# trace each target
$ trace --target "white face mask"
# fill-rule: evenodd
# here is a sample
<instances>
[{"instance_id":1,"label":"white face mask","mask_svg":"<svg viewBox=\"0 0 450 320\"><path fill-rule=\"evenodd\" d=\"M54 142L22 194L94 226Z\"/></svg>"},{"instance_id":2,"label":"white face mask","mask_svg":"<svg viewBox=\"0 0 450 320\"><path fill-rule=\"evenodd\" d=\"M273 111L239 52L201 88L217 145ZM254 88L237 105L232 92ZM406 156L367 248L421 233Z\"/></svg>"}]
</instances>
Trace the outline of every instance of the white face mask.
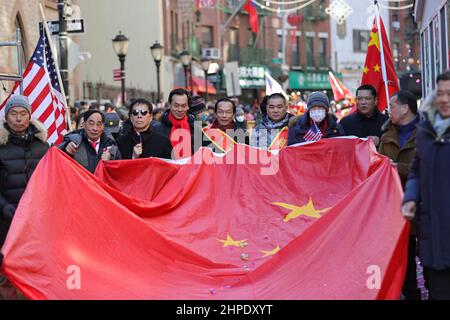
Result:
<instances>
[{"instance_id":1,"label":"white face mask","mask_svg":"<svg viewBox=\"0 0 450 320\"><path fill-rule=\"evenodd\" d=\"M245 120L245 116L237 116L236 119L237 122L243 122Z\"/></svg>"},{"instance_id":2,"label":"white face mask","mask_svg":"<svg viewBox=\"0 0 450 320\"><path fill-rule=\"evenodd\" d=\"M310 117L314 122L318 123L322 122L325 118L326 114L325 110L321 109L319 110L311 110L310 113Z\"/></svg>"}]
</instances>

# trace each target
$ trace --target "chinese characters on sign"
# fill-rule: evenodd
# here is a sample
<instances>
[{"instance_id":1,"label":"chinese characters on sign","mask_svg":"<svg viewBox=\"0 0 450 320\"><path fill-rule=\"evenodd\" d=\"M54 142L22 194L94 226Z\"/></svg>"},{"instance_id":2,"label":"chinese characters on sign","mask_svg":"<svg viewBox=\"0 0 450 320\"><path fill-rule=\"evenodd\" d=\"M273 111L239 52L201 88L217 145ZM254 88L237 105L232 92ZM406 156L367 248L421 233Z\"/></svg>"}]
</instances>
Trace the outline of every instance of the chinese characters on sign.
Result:
<instances>
[{"instance_id":1,"label":"chinese characters on sign","mask_svg":"<svg viewBox=\"0 0 450 320\"><path fill-rule=\"evenodd\" d=\"M240 66L239 70L240 74L240 84L242 88L252 88L265 87L265 72L266 70L264 66Z\"/></svg>"}]
</instances>

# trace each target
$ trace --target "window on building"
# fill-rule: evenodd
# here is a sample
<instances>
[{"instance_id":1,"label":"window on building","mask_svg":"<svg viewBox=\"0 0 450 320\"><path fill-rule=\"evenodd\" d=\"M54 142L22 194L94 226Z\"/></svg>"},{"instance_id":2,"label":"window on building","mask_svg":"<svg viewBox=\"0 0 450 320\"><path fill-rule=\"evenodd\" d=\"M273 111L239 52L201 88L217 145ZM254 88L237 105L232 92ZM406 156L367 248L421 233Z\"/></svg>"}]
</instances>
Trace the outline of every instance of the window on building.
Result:
<instances>
[{"instance_id":1,"label":"window on building","mask_svg":"<svg viewBox=\"0 0 450 320\"><path fill-rule=\"evenodd\" d=\"M392 50L395 67L395 68L397 71L400 70L400 43L398 42L394 42L393 44L393 48Z\"/></svg>"},{"instance_id":2,"label":"window on building","mask_svg":"<svg viewBox=\"0 0 450 320\"><path fill-rule=\"evenodd\" d=\"M442 66L442 70L447 70L449 67L447 59L447 54L448 50L446 38L446 30L447 28L445 27L446 21L445 13L446 9L447 8L443 7L440 12L440 21L441 25L440 32L440 39L442 48L441 51L440 59ZM447 27L450 27L450 25L447 25Z\"/></svg>"},{"instance_id":3,"label":"window on building","mask_svg":"<svg viewBox=\"0 0 450 320\"><path fill-rule=\"evenodd\" d=\"M313 37L311 37L307 36L306 39L305 45L306 53L306 64L309 68L310 67L314 66L314 60L313 56L314 54Z\"/></svg>"},{"instance_id":4,"label":"window on building","mask_svg":"<svg viewBox=\"0 0 450 320\"><path fill-rule=\"evenodd\" d=\"M295 42L292 48L292 65L296 66L300 66L300 37L298 34L295 38Z\"/></svg>"},{"instance_id":5,"label":"window on building","mask_svg":"<svg viewBox=\"0 0 450 320\"><path fill-rule=\"evenodd\" d=\"M433 48L434 48L435 52L435 68L436 76L441 73L441 60L440 62L441 55L441 51L442 49L440 39L440 29L438 16L437 15L433 21L433 36L435 44Z\"/></svg>"},{"instance_id":6,"label":"window on building","mask_svg":"<svg viewBox=\"0 0 450 320\"><path fill-rule=\"evenodd\" d=\"M229 60L232 61L238 61L239 59L239 36L238 29L232 29L234 28L230 29L230 37L229 56Z\"/></svg>"},{"instance_id":7,"label":"window on building","mask_svg":"<svg viewBox=\"0 0 450 320\"><path fill-rule=\"evenodd\" d=\"M353 51L356 52L367 52L368 45L370 41L370 31L364 30L353 30Z\"/></svg>"},{"instance_id":8,"label":"window on building","mask_svg":"<svg viewBox=\"0 0 450 320\"><path fill-rule=\"evenodd\" d=\"M281 34L279 34L278 37L278 51L281 55L283 51L283 38Z\"/></svg>"},{"instance_id":9,"label":"window on building","mask_svg":"<svg viewBox=\"0 0 450 320\"><path fill-rule=\"evenodd\" d=\"M203 26L202 29L202 40L201 44L202 48L210 48L214 47L213 31L213 27L211 26Z\"/></svg>"},{"instance_id":10,"label":"window on building","mask_svg":"<svg viewBox=\"0 0 450 320\"><path fill-rule=\"evenodd\" d=\"M21 57L21 61L22 71L24 71L26 66L26 62L28 59L25 48L26 40L24 37L24 32L23 25L21 19L19 15L16 16L15 25L15 29L19 28L21 31L22 44ZM15 68L19 67L18 66L18 61L17 48L15 47L10 47L12 60L12 66ZM15 41L15 31L13 36ZM19 71L18 69L17 72Z\"/></svg>"},{"instance_id":11,"label":"window on building","mask_svg":"<svg viewBox=\"0 0 450 320\"><path fill-rule=\"evenodd\" d=\"M319 54L319 63L320 67L324 67L327 66L327 60L326 56L327 48L327 40L326 38L322 38L320 39Z\"/></svg>"}]
</instances>

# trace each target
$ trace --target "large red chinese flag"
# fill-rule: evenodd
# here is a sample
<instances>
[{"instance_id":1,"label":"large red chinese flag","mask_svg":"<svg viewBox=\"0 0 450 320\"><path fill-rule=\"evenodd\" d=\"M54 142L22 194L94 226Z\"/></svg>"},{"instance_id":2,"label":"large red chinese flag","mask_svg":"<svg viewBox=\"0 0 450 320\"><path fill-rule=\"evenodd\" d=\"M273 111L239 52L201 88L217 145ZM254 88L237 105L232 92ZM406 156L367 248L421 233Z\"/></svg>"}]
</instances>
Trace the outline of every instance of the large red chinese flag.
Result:
<instances>
[{"instance_id":1,"label":"large red chinese flag","mask_svg":"<svg viewBox=\"0 0 450 320\"><path fill-rule=\"evenodd\" d=\"M392 57L391 51L383 22L380 15L379 19L381 31L377 28L377 17L375 17L373 27L370 36L370 41L368 47L362 78L361 84L370 84L377 90L378 106L379 110L382 111L388 106L388 99L386 96L386 92L385 83L387 83L389 97L399 90L398 78L396 74ZM384 64L386 72L382 69ZM379 32L381 32L381 42L380 39ZM382 47L384 51L380 51Z\"/></svg>"},{"instance_id":2,"label":"large red chinese flag","mask_svg":"<svg viewBox=\"0 0 450 320\"><path fill-rule=\"evenodd\" d=\"M249 15L249 19L250 25L252 32L256 33L257 34L259 30L259 27L258 14L256 6L251 0L247 0L247 2L244 6L243 8Z\"/></svg>"},{"instance_id":3,"label":"large red chinese flag","mask_svg":"<svg viewBox=\"0 0 450 320\"><path fill-rule=\"evenodd\" d=\"M156 158L106 162L99 164L95 177L56 148L52 148L39 164L20 203L2 251L4 258L2 270L15 285L30 299L340 299L399 299L405 272L409 227L399 211L402 199L402 191L399 178L389 159L377 154L371 142L357 139L335 138L301 146L289 147L273 154L264 150L238 145L226 155L216 155L204 147L185 163L170 163ZM233 164L224 164L228 155L234 156L238 150L247 154ZM249 161L256 151L260 152L253 162Z\"/></svg>"}]
</instances>

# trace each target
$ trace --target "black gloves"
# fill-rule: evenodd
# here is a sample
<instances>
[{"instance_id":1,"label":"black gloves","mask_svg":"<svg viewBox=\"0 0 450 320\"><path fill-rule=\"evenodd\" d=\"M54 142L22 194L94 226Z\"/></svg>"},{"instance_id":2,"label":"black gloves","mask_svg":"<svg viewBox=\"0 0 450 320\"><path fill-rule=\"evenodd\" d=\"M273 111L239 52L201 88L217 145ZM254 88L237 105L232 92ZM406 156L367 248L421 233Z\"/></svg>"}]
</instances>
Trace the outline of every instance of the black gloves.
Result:
<instances>
[{"instance_id":1,"label":"black gloves","mask_svg":"<svg viewBox=\"0 0 450 320\"><path fill-rule=\"evenodd\" d=\"M3 219L4 218L7 222L11 222L13 218L14 214L16 210L15 206L14 206L10 204L5 204L2 210Z\"/></svg>"}]
</instances>

